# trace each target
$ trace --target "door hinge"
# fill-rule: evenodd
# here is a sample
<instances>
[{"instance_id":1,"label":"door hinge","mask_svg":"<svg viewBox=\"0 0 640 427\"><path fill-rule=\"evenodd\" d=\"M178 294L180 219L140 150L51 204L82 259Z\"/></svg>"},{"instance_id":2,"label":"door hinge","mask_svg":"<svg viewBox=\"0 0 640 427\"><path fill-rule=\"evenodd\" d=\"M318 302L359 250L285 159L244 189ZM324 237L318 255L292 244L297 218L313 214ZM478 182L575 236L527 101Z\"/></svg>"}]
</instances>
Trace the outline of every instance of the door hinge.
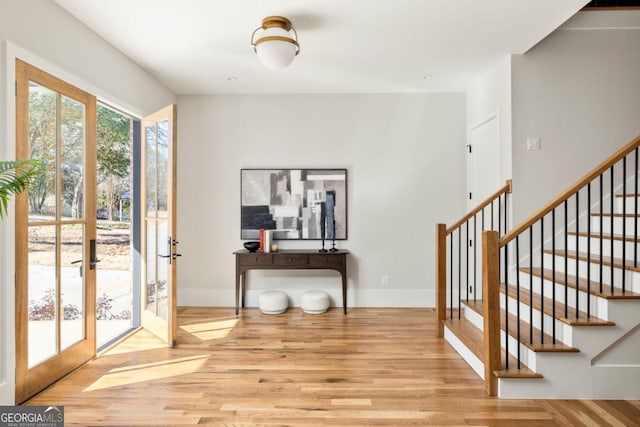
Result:
<instances>
[{"instance_id":1,"label":"door hinge","mask_svg":"<svg viewBox=\"0 0 640 427\"><path fill-rule=\"evenodd\" d=\"M472 153L472 148L471 144L469 144L467 145L468 151L468 153Z\"/></svg>"}]
</instances>

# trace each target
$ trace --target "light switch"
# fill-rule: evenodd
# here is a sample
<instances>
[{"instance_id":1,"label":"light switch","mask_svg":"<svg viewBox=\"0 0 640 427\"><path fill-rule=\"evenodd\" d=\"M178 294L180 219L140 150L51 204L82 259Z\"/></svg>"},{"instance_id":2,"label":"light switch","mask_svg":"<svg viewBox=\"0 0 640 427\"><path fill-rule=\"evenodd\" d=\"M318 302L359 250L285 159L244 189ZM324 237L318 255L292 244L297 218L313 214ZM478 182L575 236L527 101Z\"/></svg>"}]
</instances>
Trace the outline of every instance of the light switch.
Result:
<instances>
[{"instance_id":1,"label":"light switch","mask_svg":"<svg viewBox=\"0 0 640 427\"><path fill-rule=\"evenodd\" d=\"M539 150L541 149L540 142L540 138L527 138L526 143L527 141L527 150Z\"/></svg>"}]
</instances>

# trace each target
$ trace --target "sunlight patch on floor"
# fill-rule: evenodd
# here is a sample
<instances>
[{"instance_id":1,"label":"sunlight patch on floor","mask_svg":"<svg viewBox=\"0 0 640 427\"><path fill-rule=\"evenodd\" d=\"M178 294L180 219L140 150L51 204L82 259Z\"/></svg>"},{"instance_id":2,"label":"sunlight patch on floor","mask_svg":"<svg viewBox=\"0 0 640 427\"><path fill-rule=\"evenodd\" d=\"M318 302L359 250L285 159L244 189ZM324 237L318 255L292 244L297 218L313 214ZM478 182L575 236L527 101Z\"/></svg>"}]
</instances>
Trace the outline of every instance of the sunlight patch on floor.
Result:
<instances>
[{"instance_id":1,"label":"sunlight patch on floor","mask_svg":"<svg viewBox=\"0 0 640 427\"><path fill-rule=\"evenodd\" d=\"M227 337L231 331L235 328L238 323L239 319L227 319L229 320L224 320L208 322L203 322L180 326L180 328L186 332L191 334L203 341L221 339Z\"/></svg>"},{"instance_id":2,"label":"sunlight patch on floor","mask_svg":"<svg viewBox=\"0 0 640 427\"><path fill-rule=\"evenodd\" d=\"M160 339L145 329L140 329L104 353L100 357L122 354L166 348L168 348L168 345ZM135 339L130 339L134 337L135 335Z\"/></svg>"},{"instance_id":3,"label":"sunlight patch on floor","mask_svg":"<svg viewBox=\"0 0 640 427\"><path fill-rule=\"evenodd\" d=\"M113 369L101 377L82 391L87 392L138 383L157 380L197 372L205 363L209 356L207 355L199 355L197 356L186 357L136 365L130 365Z\"/></svg>"}]
</instances>

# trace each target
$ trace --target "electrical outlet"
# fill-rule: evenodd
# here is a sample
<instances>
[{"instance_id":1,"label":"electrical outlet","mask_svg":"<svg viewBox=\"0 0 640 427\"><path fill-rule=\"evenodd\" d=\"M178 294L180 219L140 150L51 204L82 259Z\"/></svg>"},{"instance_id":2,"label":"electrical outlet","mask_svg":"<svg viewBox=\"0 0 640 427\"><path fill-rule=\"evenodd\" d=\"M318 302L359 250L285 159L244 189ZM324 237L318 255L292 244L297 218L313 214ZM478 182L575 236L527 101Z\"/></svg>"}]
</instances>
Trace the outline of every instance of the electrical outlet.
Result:
<instances>
[{"instance_id":1,"label":"electrical outlet","mask_svg":"<svg viewBox=\"0 0 640 427\"><path fill-rule=\"evenodd\" d=\"M389 287L389 277L388 275L384 275L382 276L381 277L381 286L385 288Z\"/></svg>"},{"instance_id":2,"label":"electrical outlet","mask_svg":"<svg viewBox=\"0 0 640 427\"><path fill-rule=\"evenodd\" d=\"M540 138L527 138L526 142L527 144L527 150L539 150L541 149L540 142Z\"/></svg>"}]
</instances>

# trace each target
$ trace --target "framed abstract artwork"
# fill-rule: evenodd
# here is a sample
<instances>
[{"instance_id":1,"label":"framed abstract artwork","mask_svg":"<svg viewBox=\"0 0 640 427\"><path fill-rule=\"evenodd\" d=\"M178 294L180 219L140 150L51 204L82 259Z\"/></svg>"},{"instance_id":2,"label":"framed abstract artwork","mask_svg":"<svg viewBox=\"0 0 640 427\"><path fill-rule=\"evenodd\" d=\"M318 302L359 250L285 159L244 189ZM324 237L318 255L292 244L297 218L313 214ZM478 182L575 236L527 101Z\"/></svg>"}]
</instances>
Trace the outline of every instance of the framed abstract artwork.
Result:
<instances>
[{"instance_id":1,"label":"framed abstract artwork","mask_svg":"<svg viewBox=\"0 0 640 427\"><path fill-rule=\"evenodd\" d=\"M241 169L241 240L258 240L260 229L272 230L274 240L317 240L323 238L328 239L345 240L347 236L347 169Z\"/></svg>"}]
</instances>

